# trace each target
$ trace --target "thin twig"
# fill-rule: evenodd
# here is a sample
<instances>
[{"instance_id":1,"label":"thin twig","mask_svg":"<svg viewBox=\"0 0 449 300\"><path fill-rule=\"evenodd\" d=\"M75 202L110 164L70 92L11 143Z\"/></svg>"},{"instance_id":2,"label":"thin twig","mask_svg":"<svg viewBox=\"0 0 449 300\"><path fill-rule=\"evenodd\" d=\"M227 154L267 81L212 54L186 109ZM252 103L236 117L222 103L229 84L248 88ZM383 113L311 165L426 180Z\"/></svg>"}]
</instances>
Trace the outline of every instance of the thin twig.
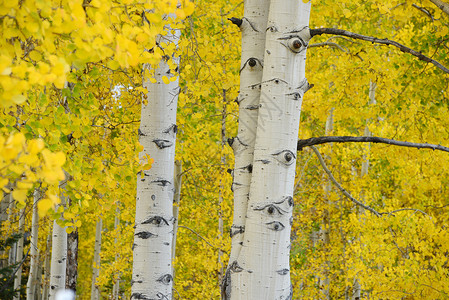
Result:
<instances>
[{"instance_id":1,"label":"thin twig","mask_svg":"<svg viewBox=\"0 0 449 300\"><path fill-rule=\"evenodd\" d=\"M411 54L411 55L415 56L420 60L430 63L434 64L435 66L439 68L446 73L449 73L449 69L438 62L424 55L420 52L414 50L410 48L395 41L387 39L380 39L375 37L367 36L355 33L340 29L332 28L318 28L316 29L311 29L310 34L312 37L323 34L328 34L341 35L356 39L367 41L374 43L382 44L387 45L391 45L397 47L400 51Z\"/></svg>"},{"instance_id":2,"label":"thin twig","mask_svg":"<svg viewBox=\"0 0 449 300\"><path fill-rule=\"evenodd\" d=\"M215 246L210 243L203 237L198 233L192 229L186 226L178 225L178 228L184 228L189 230L207 243L210 247L221 250L221 252L222 250L225 254L226 252L220 248Z\"/></svg>"},{"instance_id":3,"label":"thin twig","mask_svg":"<svg viewBox=\"0 0 449 300\"><path fill-rule=\"evenodd\" d=\"M371 212L377 216L378 217L382 216L381 215L381 214L369 206L366 205L357 200L339 184L334 177L331 172L327 167L320 153L315 146L310 146L317 156L320 162L320 163L330 179L345 196L354 203Z\"/></svg>"},{"instance_id":4,"label":"thin twig","mask_svg":"<svg viewBox=\"0 0 449 300\"><path fill-rule=\"evenodd\" d=\"M421 149L421 148L426 149L438 150L446 152L449 152L449 148L439 145L424 143L414 143L394 140L385 138L364 136L360 137L346 136L325 136L323 137L319 137L306 139L302 139L298 140L297 147L297 151L301 150L305 147L309 147L315 145L327 143L360 142L382 143L391 145L416 148Z\"/></svg>"}]
</instances>

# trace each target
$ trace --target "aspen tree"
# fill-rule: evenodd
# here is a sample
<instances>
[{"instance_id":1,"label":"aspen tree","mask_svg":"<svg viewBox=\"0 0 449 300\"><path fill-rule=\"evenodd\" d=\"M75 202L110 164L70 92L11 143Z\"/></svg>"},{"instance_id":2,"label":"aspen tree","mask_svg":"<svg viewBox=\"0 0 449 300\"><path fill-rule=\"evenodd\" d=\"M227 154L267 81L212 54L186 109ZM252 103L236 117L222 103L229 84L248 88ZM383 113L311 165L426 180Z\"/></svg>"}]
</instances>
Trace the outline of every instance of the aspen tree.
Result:
<instances>
[{"instance_id":1,"label":"aspen tree","mask_svg":"<svg viewBox=\"0 0 449 300\"><path fill-rule=\"evenodd\" d=\"M139 155L140 160L149 160L149 154L154 161L151 169L145 168L137 175L137 185L135 230L133 250L132 299L171 299L173 282L172 267L173 220L174 170L175 145L177 129L176 117L179 88L178 78L174 73L173 66L179 63L179 58L165 56L154 71L154 78L149 78L151 66L145 65L143 69L143 87L147 89L146 99L142 99L141 120L139 131L139 141L143 148ZM180 37L180 31L167 25L165 29L167 34L158 37L157 45L163 50L164 45L176 48ZM173 18L172 14L167 18Z\"/></svg>"},{"instance_id":2,"label":"aspen tree","mask_svg":"<svg viewBox=\"0 0 449 300\"><path fill-rule=\"evenodd\" d=\"M310 88L305 76L306 48L311 37L308 28L310 9L310 3L305 4L301 1L271 1L270 5L266 35L263 76L260 83L261 91L249 199L246 215L243 244L237 259L230 267L230 283L225 291L225 299L290 299L292 295L292 286L290 280L289 254L290 248L290 232L292 221L294 180L295 176L296 144L298 133L300 112L303 94Z\"/></svg>"},{"instance_id":3,"label":"aspen tree","mask_svg":"<svg viewBox=\"0 0 449 300\"><path fill-rule=\"evenodd\" d=\"M15 275L16 276L14 280L14 289L15 291L19 290L21 286L22 269L23 261L22 263L23 257L24 232L25 216L25 211L26 210L22 209L19 212L19 234L21 234L21 236L16 245L17 245L16 249L15 258L15 263L19 264L19 265L18 269ZM13 299L16 300L20 299L20 291L18 291L16 295L15 295Z\"/></svg>"},{"instance_id":4,"label":"aspen tree","mask_svg":"<svg viewBox=\"0 0 449 300\"><path fill-rule=\"evenodd\" d=\"M99 300L100 298L100 291L96 281L100 273L100 267L101 261L100 257L102 238L102 220L100 217L96 223L95 240L94 256L93 263L92 279L91 288L91 300Z\"/></svg>"},{"instance_id":5,"label":"aspen tree","mask_svg":"<svg viewBox=\"0 0 449 300\"><path fill-rule=\"evenodd\" d=\"M56 219L53 221L52 238L51 265L50 268L50 277L49 300L56 300L56 294L58 290L65 289L66 279L67 257L67 235L66 228L59 225ZM57 207L57 209L64 208L67 202L64 194L66 185L65 181L61 183L61 190L60 195L61 203Z\"/></svg>"},{"instance_id":6,"label":"aspen tree","mask_svg":"<svg viewBox=\"0 0 449 300\"><path fill-rule=\"evenodd\" d=\"M241 19L230 19L241 29L242 35L242 45L240 75L240 91L237 101L239 105L239 123L237 137L228 140L234 152L235 160L234 168L232 172L233 176L232 189L234 193L234 208L233 223L230 233L232 240L232 245L228 269L239 255L245 229L245 219L249 194L253 162L254 146L256 134L259 99L260 97L260 83L262 80L263 62L265 42L266 27L268 16L269 0L260 1L250 0L244 1L244 17Z\"/></svg>"}]
</instances>

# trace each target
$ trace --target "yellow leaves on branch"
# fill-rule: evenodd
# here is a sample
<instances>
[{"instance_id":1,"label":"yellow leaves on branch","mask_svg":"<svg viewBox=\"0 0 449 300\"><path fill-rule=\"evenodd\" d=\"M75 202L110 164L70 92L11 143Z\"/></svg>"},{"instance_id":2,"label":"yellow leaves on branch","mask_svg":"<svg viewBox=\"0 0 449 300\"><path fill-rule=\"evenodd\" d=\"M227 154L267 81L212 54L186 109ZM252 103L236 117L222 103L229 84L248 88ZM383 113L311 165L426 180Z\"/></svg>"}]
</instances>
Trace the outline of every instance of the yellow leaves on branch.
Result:
<instances>
[{"instance_id":1,"label":"yellow leaves on branch","mask_svg":"<svg viewBox=\"0 0 449 300\"><path fill-rule=\"evenodd\" d=\"M182 27L181 21L191 14L194 8L193 2L183 1L178 8L178 1L153 1L148 3L134 0L115 1L111 0L94 0L87 3L81 0L20 1L0 0L0 20L2 20L0 34L0 106L8 107L17 104L23 104L27 99L27 92L35 85L53 85L62 90L71 67L82 69L88 63L104 63L112 69L135 67L142 63L152 63L153 54L146 51L155 47L156 37L164 32L164 26L169 23L174 24L171 28ZM174 13L178 16L176 20L163 16ZM165 50L166 54L174 49Z\"/></svg>"},{"instance_id":2,"label":"yellow leaves on branch","mask_svg":"<svg viewBox=\"0 0 449 300\"><path fill-rule=\"evenodd\" d=\"M11 193L13 197L17 202L18 207L24 207L30 190L40 181L47 191L47 196L38 203L39 212L42 216L60 200L56 196L58 189L59 181L66 179L62 167L66 160L65 155L61 152L53 153L45 147L43 139L34 139L27 142L23 133L19 132L14 134L0 134L0 186L4 192Z\"/></svg>"}]
</instances>

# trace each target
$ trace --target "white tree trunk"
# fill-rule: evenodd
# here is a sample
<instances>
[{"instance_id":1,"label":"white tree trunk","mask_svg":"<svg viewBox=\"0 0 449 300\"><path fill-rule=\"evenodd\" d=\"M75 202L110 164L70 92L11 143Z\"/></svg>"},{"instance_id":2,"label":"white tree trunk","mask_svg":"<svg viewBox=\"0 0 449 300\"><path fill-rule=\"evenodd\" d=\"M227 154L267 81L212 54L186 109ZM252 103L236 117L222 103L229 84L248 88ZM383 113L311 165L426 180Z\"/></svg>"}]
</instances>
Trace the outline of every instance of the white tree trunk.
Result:
<instances>
[{"instance_id":1,"label":"white tree trunk","mask_svg":"<svg viewBox=\"0 0 449 300\"><path fill-rule=\"evenodd\" d=\"M25 218L25 210L21 209L19 213L19 232L17 232L23 236L18 240L17 244L16 249L15 263L19 263L20 265L15 275L16 276L14 280L14 290L20 289L21 283L22 272L23 248L24 238L23 233L24 235L24 228L23 230ZM15 300L19 300L20 298L20 292L19 292L12 298Z\"/></svg>"},{"instance_id":2,"label":"white tree trunk","mask_svg":"<svg viewBox=\"0 0 449 300\"><path fill-rule=\"evenodd\" d=\"M172 246L174 217L173 219L174 169L175 145L177 128L176 123L177 102L179 90L178 79L171 81L167 84L163 82L163 77L172 78L174 73L163 59L155 71L155 83L151 83L150 78L144 75L143 85L148 91L147 98L148 104L142 103L141 122L139 132L139 140L144 149L139 155L142 160L148 153L154 160L151 169L138 174L137 187L135 231L133 250L132 299L171 299L173 282L172 271ZM177 45L179 38L179 30L171 29L168 34L161 38L166 43L172 43ZM173 58L176 65L179 59ZM144 66L144 71L150 67Z\"/></svg>"},{"instance_id":3,"label":"white tree trunk","mask_svg":"<svg viewBox=\"0 0 449 300\"><path fill-rule=\"evenodd\" d=\"M240 21L236 19L237 24L240 28L242 33L242 47L240 81L240 92L237 100L239 104L239 121L237 137L230 140L230 144L234 152L235 160L232 189L234 193L234 208L233 223L230 234L232 239L232 244L228 268L228 274L230 267L236 260L240 252L245 226L247 206L248 202L253 162L254 146L255 143L260 93L260 85L262 78L266 28L268 18L269 0L245 0L244 5L244 17ZM223 288L229 287L229 283L223 281ZM226 280L230 280L227 273ZM226 294L223 290L222 295Z\"/></svg>"},{"instance_id":4,"label":"white tree trunk","mask_svg":"<svg viewBox=\"0 0 449 300\"><path fill-rule=\"evenodd\" d=\"M66 228L61 226L57 224L56 219L53 222L52 247L51 263L50 274L50 282L49 299L52 300L56 299L56 292L61 289L65 289L66 273L67 247L67 237Z\"/></svg>"},{"instance_id":5,"label":"white tree trunk","mask_svg":"<svg viewBox=\"0 0 449 300\"><path fill-rule=\"evenodd\" d=\"M49 300L56 300L56 294L58 290L65 289L66 277L67 248L67 234L66 229L57 224L56 220L53 221L52 244L50 275L50 279ZM65 197L62 191L60 195L61 203L56 208L56 209L60 206L66 206L66 201ZM61 183L61 190L64 191L66 182L65 181Z\"/></svg>"},{"instance_id":6,"label":"white tree trunk","mask_svg":"<svg viewBox=\"0 0 449 300\"><path fill-rule=\"evenodd\" d=\"M42 293L42 298L45 300L49 299L49 287L50 267L50 251L52 235L50 230L47 239L46 248L44 264L44 277Z\"/></svg>"},{"instance_id":7,"label":"white tree trunk","mask_svg":"<svg viewBox=\"0 0 449 300\"><path fill-rule=\"evenodd\" d=\"M310 39L309 24L310 4L295 0L277 0L270 3L265 50L263 78L261 83L261 93L254 153L253 172L251 182L243 245L237 260L230 267L231 278L230 299L292 299L292 289L289 263L290 245L290 232L292 220L294 180L295 176L296 146L298 135L302 97L309 87L305 75L306 47Z\"/></svg>"},{"instance_id":8,"label":"white tree trunk","mask_svg":"<svg viewBox=\"0 0 449 300\"><path fill-rule=\"evenodd\" d=\"M38 286L37 276L39 259L38 239L39 225L39 218L38 214L37 203L41 197L40 192L37 188L34 192L34 197L32 213L31 235L30 242L30 258L31 256L30 265L30 270L27 285L27 300L34 300L36 296L36 290L37 292L36 286Z\"/></svg>"},{"instance_id":9,"label":"white tree trunk","mask_svg":"<svg viewBox=\"0 0 449 300\"><path fill-rule=\"evenodd\" d=\"M174 261L176 257L176 241L178 228L179 208L181 196L182 176L182 162L178 160L175 163L174 186L175 192L173 202L174 203L173 208L173 213L174 223L173 232L172 253L172 261ZM173 267L172 266L172 270L173 274L172 275L174 280L175 275L175 271Z\"/></svg>"},{"instance_id":10,"label":"white tree trunk","mask_svg":"<svg viewBox=\"0 0 449 300\"><path fill-rule=\"evenodd\" d=\"M102 220L103 219L99 218L96 224L95 242L94 253L93 264L93 268L91 288L91 300L99 300L100 298L100 293L99 288L96 281L100 273L100 268L101 262L100 257L102 238Z\"/></svg>"}]
</instances>

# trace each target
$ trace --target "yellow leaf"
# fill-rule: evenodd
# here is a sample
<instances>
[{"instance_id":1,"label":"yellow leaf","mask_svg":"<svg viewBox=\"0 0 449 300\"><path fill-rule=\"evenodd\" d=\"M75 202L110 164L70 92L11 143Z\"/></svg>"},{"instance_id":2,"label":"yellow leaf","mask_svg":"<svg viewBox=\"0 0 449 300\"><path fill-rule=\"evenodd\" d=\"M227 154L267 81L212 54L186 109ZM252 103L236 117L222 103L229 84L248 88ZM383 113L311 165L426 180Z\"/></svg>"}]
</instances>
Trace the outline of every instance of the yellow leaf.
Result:
<instances>
[{"instance_id":1,"label":"yellow leaf","mask_svg":"<svg viewBox=\"0 0 449 300\"><path fill-rule=\"evenodd\" d=\"M36 154L40 152L44 147L44 141L41 139L36 139L30 141L27 148L29 153L34 154Z\"/></svg>"},{"instance_id":2,"label":"yellow leaf","mask_svg":"<svg viewBox=\"0 0 449 300\"><path fill-rule=\"evenodd\" d=\"M12 193L13 198L19 202L21 203L25 203L26 197L27 199L27 194L28 190L24 190L22 189L16 188Z\"/></svg>"},{"instance_id":3,"label":"yellow leaf","mask_svg":"<svg viewBox=\"0 0 449 300\"><path fill-rule=\"evenodd\" d=\"M40 217L42 217L46 215L48 211L49 210L53 207L53 203L50 199L46 198L39 200L38 204L38 212Z\"/></svg>"},{"instance_id":4,"label":"yellow leaf","mask_svg":"<svg viewBox=\"0 0 449 300\"><path fill-rule=\"evenodd\" d=\"M162 78L162 81L166 84L168 84L170 82L167 76L164 75Z\"/></svg>"}]
</instances>

